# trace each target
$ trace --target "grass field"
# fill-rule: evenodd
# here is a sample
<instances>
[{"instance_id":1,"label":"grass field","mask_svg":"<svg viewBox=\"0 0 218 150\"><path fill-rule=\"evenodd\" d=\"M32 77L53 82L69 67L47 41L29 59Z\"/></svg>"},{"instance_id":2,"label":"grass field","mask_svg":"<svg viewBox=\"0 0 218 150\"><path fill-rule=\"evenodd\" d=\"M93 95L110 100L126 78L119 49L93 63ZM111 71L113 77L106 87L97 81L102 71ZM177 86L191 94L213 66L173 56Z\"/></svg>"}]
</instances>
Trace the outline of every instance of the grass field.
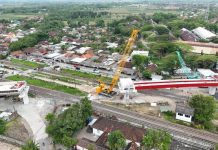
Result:
<instances>
[{"instance_id":1,"label":"grass field","mask_svg":"<svg viewBox=\"0 0 218 150\"><path fill-rule=\"evenodd\" d=\"M105 77L98 75L90 73L83 72L72 70L67 69L63 69L62 71L61 69L61 72L64 76L64 74L68 74L76 77L79 77L92 80L99 80L99 79L105 82L110 82L112 79L108 77Z\"/></svg>"},{"instance_id":2,"label":"grass field","mask_svg":"<svg viewBox=\"0 0 218 150\"><path fill-rule=\"evenodd\" d=\"M29 61L17 59L12 58L10 61L14 64L17 65L15 64L20 65L21 65L25 67L35 68L39 68L47 66L45 65L47 64L43 64Z\"/></svg>"},{"instance_id":3,"label":"grass field","mask_svg":"<svg viewBox=\"0 0 218 150\"><path fill-rule=\"evenodd\" d=\"M37 73L33 75L35 76L42 77L51 79L56 80L57 80L69 83L77 84L81 84L81 81L68 77L64 77L60 76L50 75L43 73Z\"/></svg>"},{"instance_id":4,"label":"grass field","mask_svg":"<svg viewBox=\"0 0 218 150\"><path fill-rule=\"evenodd\" d=\"M59 91L70 94L78 96L85 96L88 95L84 92L83 92L76 88L70 87L65 86L54 83L49 82L37 79L35 79L28 77L18 75L14 75L14 76L7 77L8 80L19 81L26 81L28 84L36 86L45 88L53 90Z\"/></svg>"},{"instance_id":5,"label":"grass field","mask_svg":"<svg viewBox=\"0 0 218 150\"><path fill-rule=\"evenodd\" d=\"M23 18L36 16L36 14L19 14L10 13L6 14L2 14L0 15L0 19L7 19L11 20L16 19L23 19Z\"/></svg>"}]
</instances>

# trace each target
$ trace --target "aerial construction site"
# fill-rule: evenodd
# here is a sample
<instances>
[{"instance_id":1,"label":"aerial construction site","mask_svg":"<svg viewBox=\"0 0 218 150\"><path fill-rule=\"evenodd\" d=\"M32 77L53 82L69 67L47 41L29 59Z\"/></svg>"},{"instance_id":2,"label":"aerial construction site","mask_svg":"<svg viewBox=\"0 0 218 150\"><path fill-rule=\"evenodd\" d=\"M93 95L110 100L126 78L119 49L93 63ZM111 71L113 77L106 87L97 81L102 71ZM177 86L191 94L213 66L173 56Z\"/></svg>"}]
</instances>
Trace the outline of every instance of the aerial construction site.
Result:
<instances>
[{"instance_id":1,"label":"aerial construction site","mask_svg":"<svg viewBox=\"0 0 218 150\"><path fill-rule=\"evenodd\" d=\"M16 6L10 2L3 2L0 6L1 11L0 23L0 150L20 149L49 150L65 150L69 149L84 150L116 150L120 149L137 150L146 149L169 150L216 150L218 146L218 54L217 34L218 30L217 21L218 6L216 2L207 3L201 2L197 3L160 1L149 1L137 2L97 2L93 3L49 2L36 3L28 2L15 2Z\"/></svg>"}]
</instances>

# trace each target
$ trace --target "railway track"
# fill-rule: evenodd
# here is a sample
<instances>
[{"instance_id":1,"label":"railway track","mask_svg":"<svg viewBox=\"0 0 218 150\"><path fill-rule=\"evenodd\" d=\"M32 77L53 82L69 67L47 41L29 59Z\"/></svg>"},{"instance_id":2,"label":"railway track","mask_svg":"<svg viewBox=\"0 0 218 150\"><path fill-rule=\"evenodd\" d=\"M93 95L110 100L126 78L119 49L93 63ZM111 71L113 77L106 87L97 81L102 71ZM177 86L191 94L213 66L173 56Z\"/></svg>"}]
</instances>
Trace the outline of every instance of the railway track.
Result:
<instances>
[{"instance_id":1,"label":"railway track","mask_svg":"<svg viewBox=\"0 0 218 150\"><path fill-rule=\"evenodd\" d=\"M144 126L150 128L163 129L169 132L175 137L182 140L190 143L195 146L202 146L200 147L206 149L210 148L213 148L214 144L214 143L218 143L218 135L216 134L210 133L206 131L202 131L181 125L176 124L168 122L156 117L154 117L147 115L141 115L137 113L130 111L99 103L95 102L93 102L93 108L97 111L101 112L107 115L113 115L120 119L121 120L129 122L139 126Z\"/></svg>"},{"instance_id":2,"label":"railway track","mask_svg":"<svg viewBox=\"0 0 218 150\"><path fill-rule=\"evenodd\" d=\"M218 143L218 135L206 131L200 130L195 129L181 125L168 122L159 118L147 115L141 115L135 112L126 110L112 106L95 102L93 100L92 104L94 109L104 115L115 116L121 120L132 124L140 127L144 126L145 127L159 129L163 129L171 133L175 139L184 143L185 143L198 147L205 149L211 149L213 148L215 143ZM31 86L32 92L34 92L38 94L44 94L50 97L53 97L67 100L69 102L73 103L78 102L79 98L79 97L68 94L62 92L50 90L33 86Z\"/></svg>"}]
</instances>

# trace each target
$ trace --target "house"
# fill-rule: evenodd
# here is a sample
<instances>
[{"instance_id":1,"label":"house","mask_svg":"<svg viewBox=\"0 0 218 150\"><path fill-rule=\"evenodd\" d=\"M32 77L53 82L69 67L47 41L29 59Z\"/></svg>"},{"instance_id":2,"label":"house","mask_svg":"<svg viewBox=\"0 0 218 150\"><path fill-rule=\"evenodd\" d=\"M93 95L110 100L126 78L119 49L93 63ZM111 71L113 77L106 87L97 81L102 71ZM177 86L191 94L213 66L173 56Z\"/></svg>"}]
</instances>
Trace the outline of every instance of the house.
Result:
<instances>
[{"instance_id":1,"label":"house","mask_svg":"<svg viewBox=\"0 0 218 150\"><path fill-rule=\"evenodd\" d=\"M101 117L91 126L93 130L93 134L100 138L95 142L102 141L99 143L106 142L106 140L104 140L105 136L104 135L107 130L108 130L111 132L118 130L122 132L126 140L126 143L127 145L132 142L135 142L138 147L139 147L142 139L146 132L146 130L142 128L136 127L126 123L118 121L118 120L113 119L104 117Z\"/></svg>"},{"instance_id":2,"label":"house","mask_svg":"<svg viewBox=\"0 0 218 150\"><path fill-rule=\"evenodd\" d=\"M149 51L141 51L135 50L131 53L131 56L129 58L130 62L132 58L134 55L139 55L147 57L149 56Z\"/></svg>"},{"instance_id":3,"label":"house","mask_svg":"<svg viewBox=\"0 0 218 150\"><path fill-rule=\"evenodd\" d=\"M182 30L181 28L181 35L180 36L182 40L187 41L191 41L195 42L199 40L199 38L193 33L187 29L183 28Z\"/></svg>"},{"instance_id":4,"label":"house","mask_svg":"<svg viewBox=\"0 0 218 150\"><path fill-rule=\"evenodd\" d=\"M119 44L115 43L106 42L107 46L107 48L117 48L119 46L117 45Z\"/></svg>"},{"instance_id":5,"label":"house","mask_svg":"<svg viewBox=\"0 0 218 150\"><path fill-rule=\"evenodd\" d=\"M93 54L93 50L92 52L91 47L81 47L81 48L76 50L76 53L81 55L86 54Z\"/></svg>"},{"instance_id":6,"label":"house","mask_svg":"<svg viewBox=\"0 0 218 150\"><path fill-rule=\"evenodd\" d=\"M191 31L201 39L206 40L212 39L210 38L216 37L216 34L213 33L206 29L202 27L199 27Z\"/></svg>"},{"instance_id":7,"label":"house","mask_svg":"<svg viewBox=\"0 0 218 150\"><path fill-rule=\"evenodd\" d=\"M199 73L201 77L201 78L206 79L210 78L215 76L215 72L211 71L213 70L207 69L197 69L197 70Z\"/></svg>"},{"instance_id":8,"label":"house","mask_svg":"<svg viewBox=\"0 0 218 150\"><path fill-rule=\"evenodd\" d=\"M95 145L97 144L87 139L83 138L81 139L79 139L77 144L76 147L77 150L88 150L88 149L91 145L94 149L95 150L108 150L108 148L102 147L98 145Z\"/></svg>"},{"instance_id":9,"label":"house","mask_svg":"<svg viewBox=\"0 0 218 150\"><path fill-rule=\"evenodd\" d=\"M183 104L177 104L176 107L176 119L188 122L191 122L192 120L192 118L194 114L194 109L190 107Z\"/></svg>"},{"instance_id":10,"label":"house","mask_svg":"<svg viewBox=\"0 0 218 150\"><path fill-rule=\"evenodd\" d=\"M23 53L25 52L19 51L14 51L13 53L12 51L10 55L13 57L18 58L25 58L27 56Z\"/></svg>"}]
</instances>

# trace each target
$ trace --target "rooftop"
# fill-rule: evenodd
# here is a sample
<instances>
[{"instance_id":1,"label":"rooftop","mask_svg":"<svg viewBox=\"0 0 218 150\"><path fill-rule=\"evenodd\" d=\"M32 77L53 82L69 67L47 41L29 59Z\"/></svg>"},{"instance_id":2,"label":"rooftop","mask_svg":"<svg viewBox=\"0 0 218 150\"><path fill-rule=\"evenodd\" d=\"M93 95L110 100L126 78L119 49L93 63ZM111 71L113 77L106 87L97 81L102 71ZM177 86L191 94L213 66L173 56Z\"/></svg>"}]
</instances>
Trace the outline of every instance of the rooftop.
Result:
<instances>
[{"instance_id":1,"label":"rooftop","mask_svg":"<svg viewBox=\"0 0 218 150\"><path fill-rule=\"evenodd\" d=\"M89 146L92 145L93 145L94 149L97 150L108 150L108 149L97 145L93 142L87 139L83 138L79 140L78 139L78 143L77 146L81 146L80 147L88 149Z\"/></svg>"},{"instance_id":2,"label":"rooftop","mask_svg":"<svg viewBox=\"0 0 218 150\"><path fill-rule=\"evenodd\" d=\"M206 29L202 27L199 27L193 30L192 31L198 36L203 39L208 39L216 36L217 35L213 33Z\"/></svg>"},{"instance_id":3,"label":"rooftop","mask_svg":"<svg viewBox=\"0 0 218 150\"><path fill-rule=\"evenodd\" d=\"M180 113L193 116L194 114L194 109L189 106L187 106L183 104L177 104L176 107L176 112L179 113Z\"/></svg>"},{"instance_id":4,"label":"rooftop","mask_svg":"<svg viewBox=\"0 0 218 150\"><path fill-rule=\"evenodd\" d=\"M129 140L133 141L133 140L140 143L142 139L145 134L146 130L142 128L136 127L126 123L111 119L103 117L100 117L92 126L92 128L99 129L97 130L105 131L105 129L110 129L112 131L119 130L123 133L125 138Z\"/></svg>"}]
</instances>

